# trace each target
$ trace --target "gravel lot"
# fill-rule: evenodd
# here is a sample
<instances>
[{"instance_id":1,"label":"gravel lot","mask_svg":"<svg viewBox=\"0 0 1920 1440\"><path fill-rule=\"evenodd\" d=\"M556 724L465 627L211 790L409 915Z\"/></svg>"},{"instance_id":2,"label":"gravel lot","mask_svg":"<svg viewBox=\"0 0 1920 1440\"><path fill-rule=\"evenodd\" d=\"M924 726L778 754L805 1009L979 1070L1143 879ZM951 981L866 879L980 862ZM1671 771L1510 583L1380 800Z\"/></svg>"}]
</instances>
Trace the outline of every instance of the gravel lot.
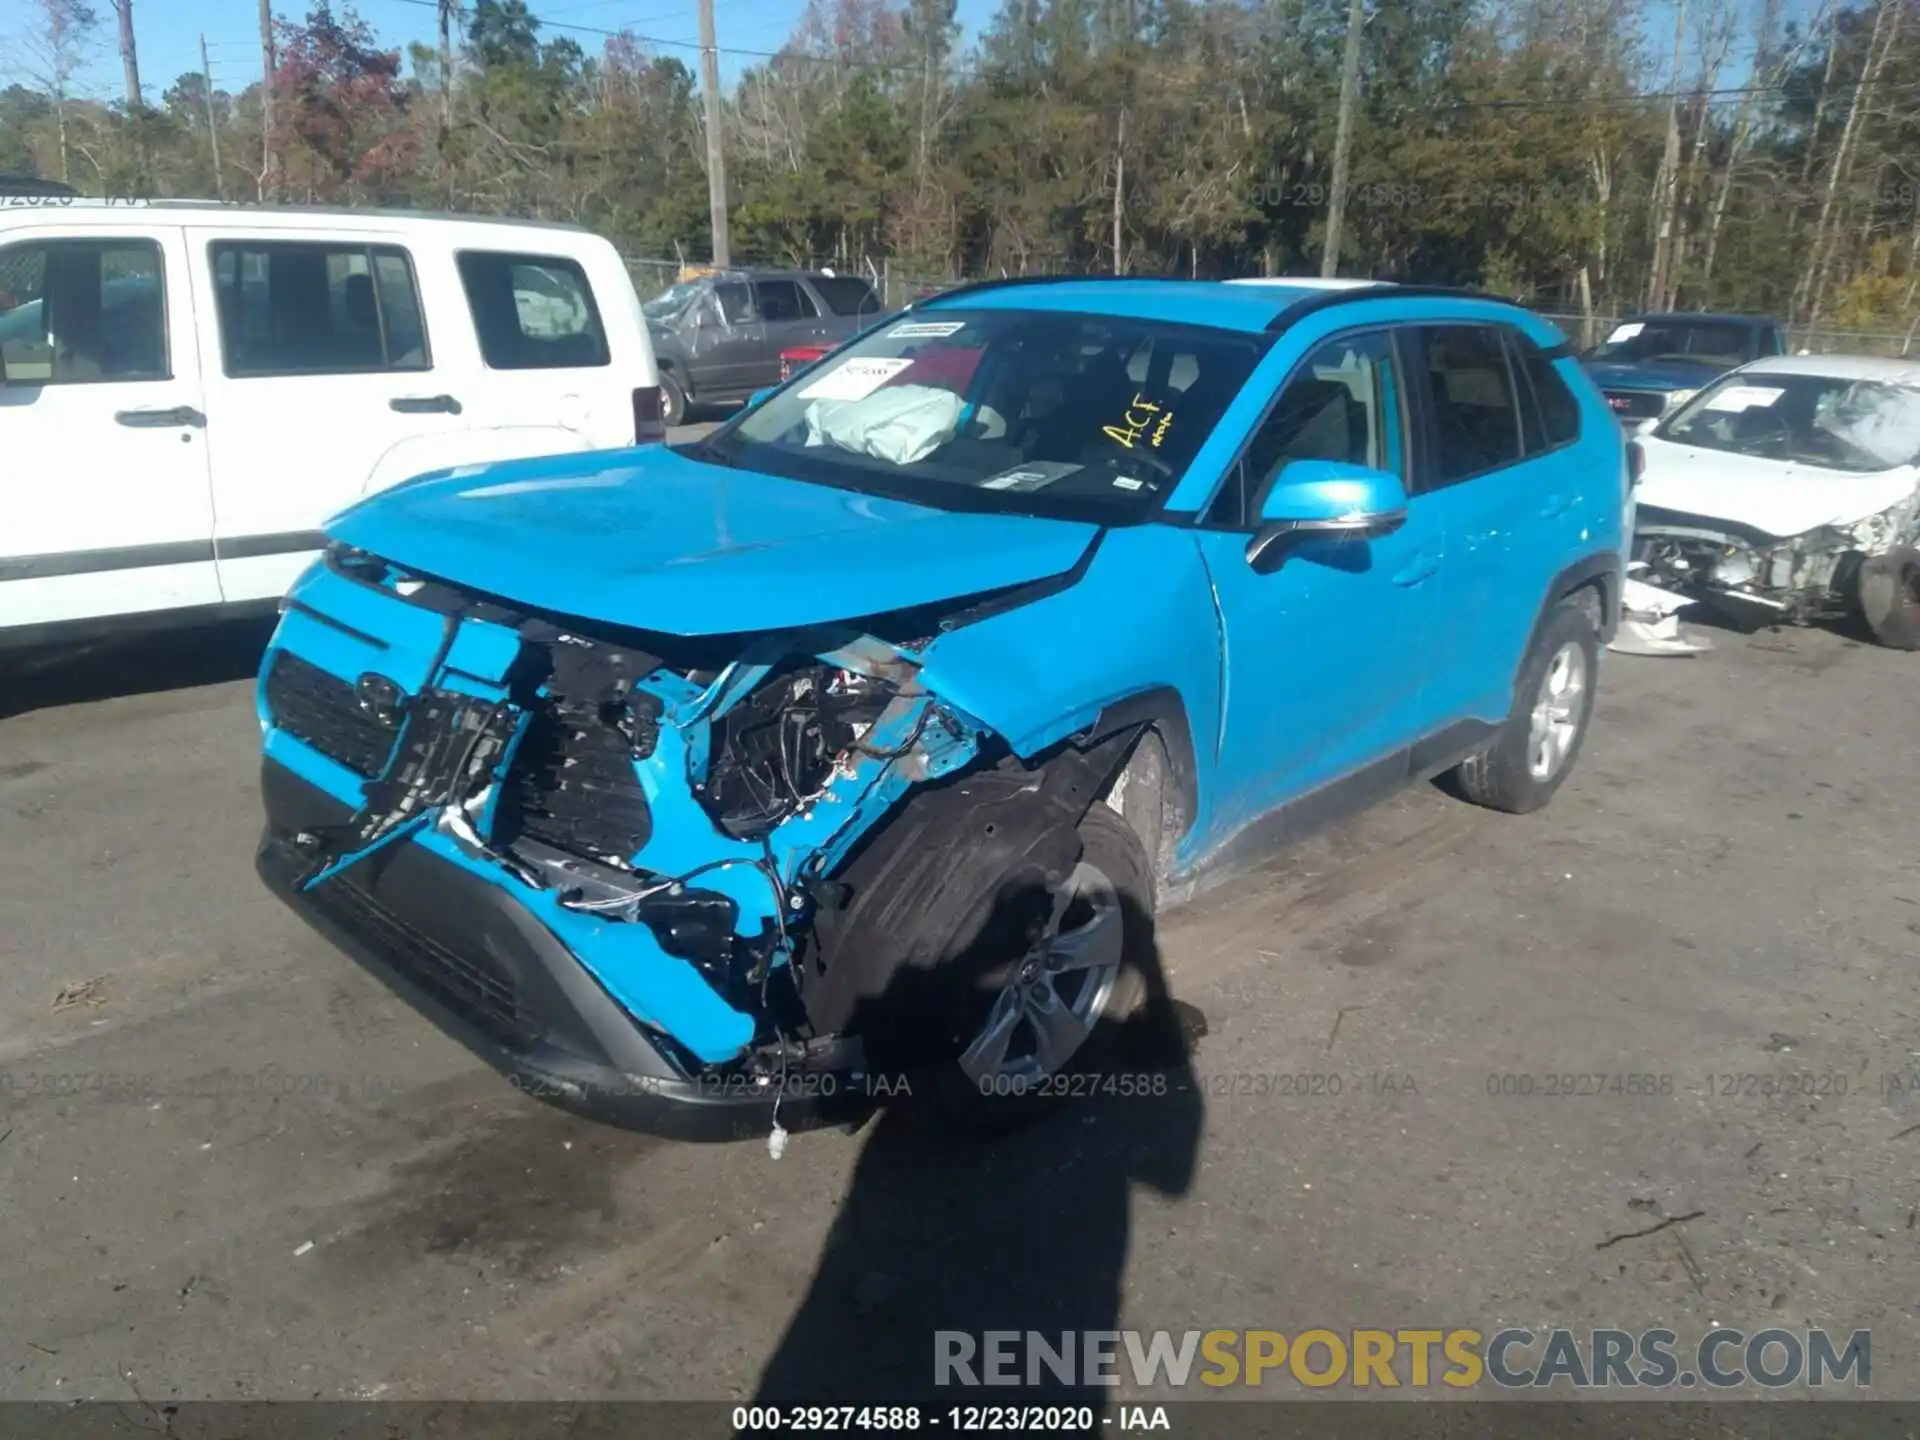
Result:
<instances>
[{"instance_id":1,"label":"gravel lot","mask_svg":"<svg viewBox=\"0 0 1920 1440\"><path fill-rule=\"evenodd\" d=\"M682 1147L593 1126L521 1098L267 898L249 867L259 819L249 677L263 632L247 628L158 642L0 689L0 1155L9 1237L0 1266L0 1397L746 1398L771 1365L843 1378L853 1399L875 1378L924 1366L932 1328L1440 1326L1799 1327L1873 1330L1876 1394L1920 1398L1915 1359L1920 1049L1913 960L1920 917L1911 777L1917 658L1812 631L1733 636L1696 662L1608 657L1596 726L1574 780L1540 816L1501 818L1421 788L1203 899L1161 927L1165 968L1196 1035L1194 1104L1104 1099L992 1149L933 1148L891 1124L798 1137L777 1163L764 1146ZM1551 1092L1559 1075L1657 1076L1653 1094ZM1813 1075L1822 1094L1767 1093L1787 1074ZM1275 1076L1315 1077L1308 1095L1276 1093Z\"/></svg>"}]
</instances>

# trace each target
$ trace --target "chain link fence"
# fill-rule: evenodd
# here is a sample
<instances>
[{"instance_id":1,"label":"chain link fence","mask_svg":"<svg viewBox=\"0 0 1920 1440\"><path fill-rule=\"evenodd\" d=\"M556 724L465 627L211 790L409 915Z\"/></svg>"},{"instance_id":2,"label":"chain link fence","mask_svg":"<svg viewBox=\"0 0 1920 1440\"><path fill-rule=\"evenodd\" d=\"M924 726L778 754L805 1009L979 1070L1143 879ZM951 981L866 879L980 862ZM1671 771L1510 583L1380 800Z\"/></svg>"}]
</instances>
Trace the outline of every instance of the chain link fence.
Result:
<instances>
[{"instance_id":1,"label":"chain link fence","mask_svg":"<svg viewBox=\"0 0 1920 1440\"><path fill-rule=\"evenodd\" d=\"M1787 327L1787 350L1792 354L1845 355L1920 359L1920 319L1906 331L1856 331L1825 328ZM1576 346L1583 347L1602 342L1622 317L1596 314L1590 321L1582 315L1541 311L1541 317L1556 325Z\"/></svg>"}]
</instances>

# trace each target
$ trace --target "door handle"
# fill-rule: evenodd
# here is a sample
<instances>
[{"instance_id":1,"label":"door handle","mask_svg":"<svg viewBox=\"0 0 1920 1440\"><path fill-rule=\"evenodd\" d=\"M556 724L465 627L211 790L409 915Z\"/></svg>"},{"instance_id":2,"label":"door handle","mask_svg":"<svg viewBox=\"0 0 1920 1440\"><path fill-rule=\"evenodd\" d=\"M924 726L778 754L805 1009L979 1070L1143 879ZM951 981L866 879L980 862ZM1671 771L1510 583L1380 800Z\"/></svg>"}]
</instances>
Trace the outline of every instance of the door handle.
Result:
<instances>
[{"instance_id":1,"label":"door handle","mask_svg":"<svg viewBox=\"0 0 1920 1440\"><path fill-rule=\"evenodd\" d=\"M1392 576L1393 583L1402 586L1411 586L1419 584L1432 577L1439 567L1439 556L1430 552L1420 552L1404 567Z\"/></svg>"},{"instance_id":2,"label":"door handle","mask_svg":"<svg viewBox=\"0 0 1920 1440\"><path fill-rule=\"evenodd\" d=\"M449 394L428 397L410 396L392 398L389 402L390 410L401 413L433 413L460 414L462 409L457 399Z\"/></svg>"},{"instance_id":3,"label":"door handle","mask_svg":"<svg viewBox=\"0 0 1920 1440\"><path fill-rule=\"evenodd\" d=\"M205 426L206 416L189 405L170 408L147 408L118 411L114 414L117 424L132 428L169 428L183 426Z\"/></svg>"}]
</instances>

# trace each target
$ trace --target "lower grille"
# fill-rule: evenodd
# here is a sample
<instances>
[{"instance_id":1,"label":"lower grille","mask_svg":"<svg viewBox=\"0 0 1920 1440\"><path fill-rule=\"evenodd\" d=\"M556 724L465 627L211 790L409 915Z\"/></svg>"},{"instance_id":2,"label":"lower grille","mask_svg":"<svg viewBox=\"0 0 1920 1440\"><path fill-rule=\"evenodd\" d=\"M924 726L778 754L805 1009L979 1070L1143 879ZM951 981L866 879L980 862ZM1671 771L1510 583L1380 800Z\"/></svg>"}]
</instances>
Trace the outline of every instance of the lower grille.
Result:
<instances>
[{"instance_id":1,"label":"lower grille","mask_svg":"<svg viewBox=\"0 0 1920 1440\"><path fill-rule=\"evenodd\" d=\"M310 892L313 902L346 930L360 936L389 959L412 980L489 1035L511 1047L523 1046L533 1036L519 1015L517 988L511 976L468 960L402 922L353 881L350 871Z\"/></svg>"},{"instance_id":2,"label":"lower grille","mask_svg":"<svg viewBox=\"0 0 1920 1440\"><path fill-rule=\"evenodd\" d=\"M631 735L593 704L561 701L536 713L517 751L502 809L505 839L523 834L578 856L625 866L645 845L651 834L651 813L634 768L635 755L650 752L652 741L645 723Z\"/></svg>"},{"instance_id":3,"label":"lower grille","mask_svg":"<svg viewBox=\"0 0 1920 1440\"><path fill-rule=\"evenodd\" d=\"M397 734L359 706L353 683L332 674L284 649L276 654L266 681L266 703L275 726L354 772L369 778L381 773L392 750Z\"/></svg>"},{"instance_id":4,"label":"lower grille","mask_svg":"<svg viewBox=\"0 0 1920 1440\"><path fill-rule=\"evenodd\" d=\"M1625 390L1605 390L1603 394L1613 412L1622 418L1635 420L1656 418L1664 413L1667 403L1667 396L1662 392Z\"/></svg>"}]
</instances>

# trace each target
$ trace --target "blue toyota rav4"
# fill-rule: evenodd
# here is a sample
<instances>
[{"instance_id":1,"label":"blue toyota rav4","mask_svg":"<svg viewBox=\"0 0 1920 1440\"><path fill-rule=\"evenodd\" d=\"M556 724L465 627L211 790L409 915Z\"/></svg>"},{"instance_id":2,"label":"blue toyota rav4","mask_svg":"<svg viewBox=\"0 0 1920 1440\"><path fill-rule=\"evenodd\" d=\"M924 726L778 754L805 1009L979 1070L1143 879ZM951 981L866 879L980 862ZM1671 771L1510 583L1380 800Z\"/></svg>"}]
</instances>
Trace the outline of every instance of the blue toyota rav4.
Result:
<instances>
[{"instance_id":1,"label":"blue toyota rav4","mask_svg":"<svg viewBox=\"0 0 1920 1440\"><path fill-rule=\"evenodd\" d=\"M1458 291L1057 278L969 286L890 318L699 442L459 468L415 478L336 517L327 554L292 590L259 679L266 829L257 864L273 889L411 1002L537 1096L662 1134L727 1136L843 1115L882 1073L921 1079L950 1115L978 1115L1098 1066L1103 1034L1140 999L1154 913L1250 858L1413 781L1445 774L1464 798L1513 813L1545 805L1574 763L1592 712L1598 658L1617 616L1630 475L1620 428L1554 329L1517 307Z\"/></svg>"}]
</instances>

